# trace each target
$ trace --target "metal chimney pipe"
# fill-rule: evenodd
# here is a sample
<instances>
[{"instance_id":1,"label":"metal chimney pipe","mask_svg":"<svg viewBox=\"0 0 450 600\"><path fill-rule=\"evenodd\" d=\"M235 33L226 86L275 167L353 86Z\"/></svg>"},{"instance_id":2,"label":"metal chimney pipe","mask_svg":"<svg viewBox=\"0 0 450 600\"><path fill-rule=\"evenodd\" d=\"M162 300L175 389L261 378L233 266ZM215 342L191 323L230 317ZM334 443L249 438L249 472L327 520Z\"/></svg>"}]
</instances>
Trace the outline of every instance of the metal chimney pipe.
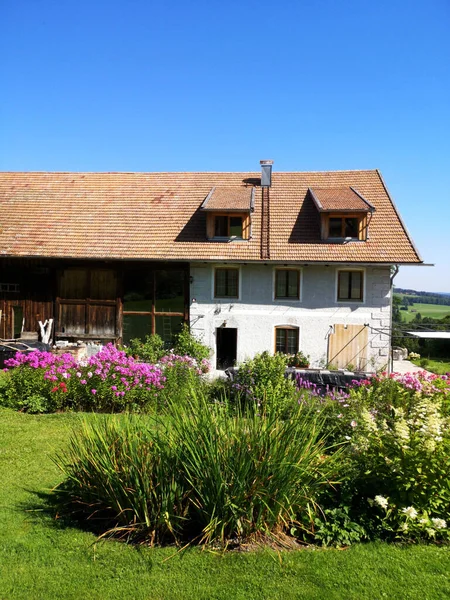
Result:
<instances>
[{"instance_id":1,"label":"metal chimney pipe","mask_svg":"<svg viewBox=\"0 0 450 600\"><path fill-rule=\"evenodd\" d=\"M273 160L260 160L261 170L261 187L271 187L272 170Z\"/></svg>"}]
</instances>

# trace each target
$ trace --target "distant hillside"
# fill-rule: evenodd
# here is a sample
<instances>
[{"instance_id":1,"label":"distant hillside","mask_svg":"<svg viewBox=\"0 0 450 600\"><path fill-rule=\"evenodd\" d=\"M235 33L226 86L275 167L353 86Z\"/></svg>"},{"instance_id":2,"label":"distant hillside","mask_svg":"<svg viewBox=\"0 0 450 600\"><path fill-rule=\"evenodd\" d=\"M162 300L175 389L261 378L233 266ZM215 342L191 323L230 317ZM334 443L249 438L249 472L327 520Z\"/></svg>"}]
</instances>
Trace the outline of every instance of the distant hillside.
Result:
<instances>
[{"instance_id":1,"label":"distant hillside","mask_svg":"<svg viewBox=\"0 0 450 600\"><path fill-rule=\"evenodd\" d=\"M450 294L448 293L429 292L406 289L394 287L394 294L406 299L408 304L418 303L423 304L432 304L450 306Z\"/></svg>"}]
</instances>

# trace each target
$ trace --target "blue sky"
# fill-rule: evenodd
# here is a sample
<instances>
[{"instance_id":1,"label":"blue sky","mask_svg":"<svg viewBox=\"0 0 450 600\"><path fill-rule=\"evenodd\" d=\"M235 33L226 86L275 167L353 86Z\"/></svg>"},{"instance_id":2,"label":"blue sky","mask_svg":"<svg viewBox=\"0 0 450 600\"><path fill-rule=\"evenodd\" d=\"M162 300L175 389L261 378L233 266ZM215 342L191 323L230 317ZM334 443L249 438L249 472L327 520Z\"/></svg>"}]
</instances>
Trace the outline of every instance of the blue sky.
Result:
<instances>
[{"instance_id":1,"label":"blue sky","mask_svg":"<svg viewBox=\"0 0 450 600\"><path fill-rule=\"evenodd\" d=\"M17 0L3 3L0 14L0 129L0 170L79 171L173 171L258 170L260 158L272 158L278 171L379 168L425 261L437 264L435 268L402 268L395 282L399 286L450 293L450 3L446 0L332 1L202 0L159 2L139 0Z\"/></svg>"}]
</instances>

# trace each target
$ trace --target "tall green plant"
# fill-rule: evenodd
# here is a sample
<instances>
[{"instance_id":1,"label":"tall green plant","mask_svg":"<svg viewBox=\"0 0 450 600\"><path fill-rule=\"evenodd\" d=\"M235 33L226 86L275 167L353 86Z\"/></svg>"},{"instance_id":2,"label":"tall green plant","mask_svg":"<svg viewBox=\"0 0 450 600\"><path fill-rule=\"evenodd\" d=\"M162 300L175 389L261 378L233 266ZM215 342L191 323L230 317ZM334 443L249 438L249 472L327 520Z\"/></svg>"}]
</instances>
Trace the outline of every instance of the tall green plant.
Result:
<instances>
[{"instance_id":1,"label":"tall green plant","mask_svg":"<svg viewBox=\"0 0 450 600\"><path fill-rule=\"evenodd\" d=\"M260 411L271 412L284 415L297 401L299 396L293 381L286 378L286 369L290 356L279 353L272 355L267 352L263 352L241 364L232 387L235 394L244 405L255 407Z\"/></svg>"},{"instance_id":2,"label":"tall green plant","mask_svg":"<svg viewBox=\"0 0 450 600\"><path fill-rule=\"evenodd\" d=\"M269 415L258 416L254 411L245 409L232 413L226 405L210 405L202 395L192 395L185 403L175 399L169 400L166 414L151 421L137 418L103 419L92 425L85 425L81 434L71 436L68 453L58 458L58 462L66 476L65 484L61 489L72 508L81 509L84 516L103 521L103 531L154 542L170 538L178 542L188 539L204 543L219 542L224 545L234 538L244 539L256 534L276 536L287 532L294 523L307 520L314 509L318 492L334 478L338 469L338 452L332 456L328 454L322 433L322 417L298 405L291 418L284 421Z\"/></svg>"},{"instance_id":3,"label":"tall green plant","mask_svg":"<svg viewBox=\"0 0 450 600\"><path fill-rule=\"evenodd\" d=\"M202 360L208 359L211 353L210 348L197 339L191 332L187 324L183 324L181 331L176 335L175 340L174 352L179 355L183 356L187 355L196 360L200 364Z\"/></svg>"}]
</instances>

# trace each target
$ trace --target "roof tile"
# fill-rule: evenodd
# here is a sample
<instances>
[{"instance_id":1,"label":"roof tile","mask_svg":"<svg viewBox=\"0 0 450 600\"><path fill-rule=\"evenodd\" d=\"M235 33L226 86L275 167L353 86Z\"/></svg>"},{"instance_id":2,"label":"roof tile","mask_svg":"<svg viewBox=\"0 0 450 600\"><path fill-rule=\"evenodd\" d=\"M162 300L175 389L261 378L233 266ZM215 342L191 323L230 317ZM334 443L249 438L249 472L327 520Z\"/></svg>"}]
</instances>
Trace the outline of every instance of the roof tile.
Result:
<instances>
[{"instance_id":1,"label":"roof tile","mask_svg":"<svg viewBox=\"0 0 450 600\"><path fill-rule=\"evenodd\" d=\"M0 173L0 256L16 256L127 259L259 261L261 230L261 189L258 185L259 173ZM421 261L386 190L378 171L343 171L339 172L291 173L273 172L270 193L270 254L272 262L294 261L416 263ZM375 209L370 221L368 241L333 244L321 242L319 214L308 190L338 189L354 187ZM223 190L220 202L224 206L230 190L244 190L239 198L248 200L252 186L255 186L251 241L235 243L208 242L206 238L206 215L201 206L211 189Z\"/></svg>"}]
</instances>

